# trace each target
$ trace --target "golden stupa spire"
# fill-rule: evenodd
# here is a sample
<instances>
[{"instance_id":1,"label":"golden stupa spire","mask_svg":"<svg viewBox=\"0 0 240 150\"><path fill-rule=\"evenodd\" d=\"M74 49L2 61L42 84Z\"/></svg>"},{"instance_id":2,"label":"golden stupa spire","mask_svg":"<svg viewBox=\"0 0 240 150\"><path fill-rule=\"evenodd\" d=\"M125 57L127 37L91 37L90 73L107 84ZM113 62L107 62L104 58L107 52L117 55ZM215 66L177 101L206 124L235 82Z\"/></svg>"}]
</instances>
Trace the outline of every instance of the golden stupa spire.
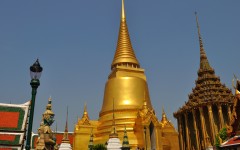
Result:
<instances>
[{"instance_id":1,"label":"golden stupa spire","mask_svg":"<svg viewBox=\"0 0 240 150\"><path fill-rule=\"evenodd\" d=\"M133 49L132 46L130 38L128 31L128 27L127 27L125 11L124 6L124 0L122 0L122 9L120 26L118 39L117 46L115 54L111 67L112 69L119 65L130 66L130 67L139 68L140 66L138 61L136 57Z\"/></svg>"},{"instance_id":2,"label":"golden stupa spire","mask_svg":"<svg viewBox=\"0 0 240 150\"><path fill-rule=\"evenodd\" d=\"M84 106L84 110L83 114L82 119L86 119L89 120L89 118L87 108L87 104L85 102Z\"/></svg>"},{"instance_id":3,"label":"golden stupa spire","mask_svg":"<svg viewBox=\"0 0 240 150\"><path fill-rule=\"evenodd\" d=\"M200 31L200 28L198 20L197 12L195 12L196 20L197 25L198 33L200 48L200 69L204 69L202 70L208 69L212 69L208 61L206 53L203 46L203 43Z\"/></svg>"},{"instance_id":4,"label":"golden stupa spire","mask_svg":"<svg viewBox=\"0 0 240 150\"><path fill-rule=\"evenodd\" d=\"M122 14L121 18L123 21L127 18L125 18L125 13L124 0L122 0Z\"/></svg>"}]
</instances>

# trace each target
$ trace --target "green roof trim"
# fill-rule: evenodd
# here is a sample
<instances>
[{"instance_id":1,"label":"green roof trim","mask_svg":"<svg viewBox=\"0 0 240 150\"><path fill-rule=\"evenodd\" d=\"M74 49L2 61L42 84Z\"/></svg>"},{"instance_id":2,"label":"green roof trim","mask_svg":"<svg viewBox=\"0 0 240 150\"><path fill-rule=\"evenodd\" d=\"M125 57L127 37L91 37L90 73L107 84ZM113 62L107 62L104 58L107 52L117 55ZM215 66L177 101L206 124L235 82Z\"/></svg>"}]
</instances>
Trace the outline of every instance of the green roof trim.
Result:
<instances>
[{"instance_id":1,"label":"green roof trim","mask_svg":"<svg viewBox=\"0 0 240 150\"><path fill-rule=\"evenodd\" d=\"M22 144L20 140L21 135L14 135L15 137L16 138L12 141L4 140L0 140L0 144L13 145L15 145Z\"/></svg>"}]
</instances>

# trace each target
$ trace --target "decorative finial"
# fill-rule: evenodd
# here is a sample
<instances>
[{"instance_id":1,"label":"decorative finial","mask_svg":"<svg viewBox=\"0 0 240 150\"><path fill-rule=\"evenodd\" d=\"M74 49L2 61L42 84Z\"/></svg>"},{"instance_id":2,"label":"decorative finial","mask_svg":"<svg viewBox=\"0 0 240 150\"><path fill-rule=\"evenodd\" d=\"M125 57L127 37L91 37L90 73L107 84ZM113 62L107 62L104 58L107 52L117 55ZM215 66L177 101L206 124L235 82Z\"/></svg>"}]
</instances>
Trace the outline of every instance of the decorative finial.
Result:
<instances>
[{"instance_id":1,"label":"decorative finial","mask_svg":"<svg viewBox=\"0 0 240 150\"><path fill-rule=\"evenodd\" d=\"M208 61L207 56L204 49L203 44L203 43L200 31L200 26L198 20L197 12L195 12L196 20L197 25L198 33L200 48L200 69L207 70L213 70L210 65Z\"/></svg>"},{"instance_id":2,"label":"decorative finial","mask_svg":"<svg viewBox=\"0 0 240 150\"><path fill-rule=\"evenodd\" d=\"M195 12L196 20L197 25L198 33L199 40L200 48L203 48L203 44L201 35L200 30L200 26L199 25L197 12Z\"/></svg>"},{"instance_id":3,"label":"decorative finial","mask_svg":"<svg viewBox=\"0 0 240 150\"><path fill-rule=\"evenodd\" d=\"M165 114L164 107L163 105L162 108L162 114Z\"/></svg>"},{"instance_id":4,"label":"decorative finial","mask_svg":"<svg viewBox=\"0 0 240 150\"><path fill-rule=\"evenodd\" d=\"M126 19L125 12L124 4L124 0L122 0L122 14L121 19L124 20Z\"/></svg>"},{"instance_id":5,"label":"decorative finial","mask_svg":"<svg viewBox=\"0 0 240 150\"><path fill-rule=\"evenodd\" d=\"M51 104L52 99L51 95L48 99L48 103Z\"/></svg>"},{"instance_id":6,"label":"decorative finial","mask_svg":"<svg viewBox=\"0 0 240 150\"><path fill-rule=\"evenodd\" d=\"M164 107L162 107L162 118L161 122L164 124L166 124L168 121L166 114L164 110Z\"/></svg>"},{"instance_id":7,"label":"decorative finial","mask_svg":"<svg viewBox=\"0 0 240 150\"><path fill-rule=\"evenodd\" d=\"M87 114L87 105L85 101L84 106L84 114Z\"/></svg>"},{"instance_id":8,"label":"decorative finial","mask_svg":"<svg viewBox=\"0 0 240 150\"><path fill-rule=\"evenodd\" d=\"M68 105L67 107L67 112L66 119L65 132L68 132Z\"/></svg>"},{"instance_id":9,"label":"decorative finial","mask_svg":"<svg viewBox=\"0 0 240 150\"><path fill-rule=\"evenodd\" d=\"M52 100L51 95L48 100L48 103L46 107L46 111L43 113L46 115L50 114L48 115L54 115L54 113L52 111Z\"/></svg>"},{"instance_id":10,"label":"decorative finial","mask_svg":"<svg viewBox=\"0 0 240 150\"><path fill-rule=\"evenodd\" d=\"M62 143L69 143L68 134L68 105L67 107L67 111L66 118L66 122L65 129L62 141Z\"/></svg>"}]
</instances>

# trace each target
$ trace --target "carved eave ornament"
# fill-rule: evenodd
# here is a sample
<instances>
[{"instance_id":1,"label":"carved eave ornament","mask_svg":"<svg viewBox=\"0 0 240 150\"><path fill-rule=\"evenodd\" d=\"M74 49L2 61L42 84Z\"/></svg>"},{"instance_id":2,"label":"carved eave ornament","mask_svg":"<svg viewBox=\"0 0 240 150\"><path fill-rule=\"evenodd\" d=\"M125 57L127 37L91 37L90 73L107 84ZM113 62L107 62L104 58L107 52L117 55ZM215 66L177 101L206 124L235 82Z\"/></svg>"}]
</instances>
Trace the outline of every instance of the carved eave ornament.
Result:
<instances>
[{"instance_id":1,"label":"carved eave ornament","mask_svg":"<svg viewBox=\"0 0 240 150\"><path fill-rule=\"evenodd\" d=\"M155 126L159 125L159 123L154 111L154 110L147 107L146 102L144 102L142 109L141 108L138 112L137 118L142 120L142 124L147 125L148 125L152 122L154 125Z\"/></svg>"},{"instance_id":2,"label":"carved eave ornament","mask_svg":"<svg viewBox=\"0 0 240 150\"><path fill-rule=\"evenodd\" d=\"M78 125L91 125L89 115L88 117L87 105L85 103L84 107L84 110L82 118L78 120L77 126Z\"/></svg>"},{"instance_id":3,"label":"carved eave ornament","mask_svg":"<svg viewBox=\"0 0 240 150\"><path fill-rule=\"evenodd\" d=\"M164 110L163 109L162 120L160 121L159 122L162 128L169 127L174 128L173 124L169 121Z\"/></svg>"},{"instance_id":4,"label":"carved eave ornament","mask_svg":"<svg viewBox=\"0 0 240 150\"><path fill-rule=\"evenodd\" d=\"M169 127L174 128L173 124L168 120L169 121L162 123L164 122L159 122L162 128Z\"/></svg>"},{"instance_id":5,"label":"carved eave ornament","mask_svg":"<svg viewBox=\"0 0 240 150\"><path fill-rule=\"evenodd\" d=\"M229 105L231 106L233 104L232 99L233 101L233 97L232 95L228 95L228 96L224 98L221 96L216 97L218 98L214 97L209 98L211 97L209 97L204 100L192 101L187 102L185 105L180 108L179 109L178 111L174 113L175 118L176 117L181 114L186 112L190 112L194 109L197 109L204 106L211 105Z\"/></svg>"},{"instance_id":6,"label":"carved eave ornament","mask_svg":"<svg viewBox=\"0 0 240 150\"><path fill-rule=\"evenodd\" d=\"M89 117L84 115L81 120L78 121L78 125L91 125Z\"/></svg>"}]
</instances>

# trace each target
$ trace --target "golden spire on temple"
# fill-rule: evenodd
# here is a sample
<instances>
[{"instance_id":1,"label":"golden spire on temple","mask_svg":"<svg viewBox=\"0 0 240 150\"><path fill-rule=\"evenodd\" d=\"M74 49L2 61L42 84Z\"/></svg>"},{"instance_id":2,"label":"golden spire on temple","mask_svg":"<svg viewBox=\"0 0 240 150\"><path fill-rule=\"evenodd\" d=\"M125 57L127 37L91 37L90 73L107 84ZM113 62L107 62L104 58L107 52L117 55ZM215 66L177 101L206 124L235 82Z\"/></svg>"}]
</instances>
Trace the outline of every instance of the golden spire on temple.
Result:
<instances>
[{"instance_id":1,"label":"golden spire on temple","mask_svg":"<svg viewBox=\"0 0 240 150\"><path fill-rule=\"evenodd\" d=\"M130 66L135 68L139 68L140 66L138 61L136 57L133 49L132 46L130 38L128 31L128 27L127 26L125 13L124 4L124 0L122 0L122 6L121 21L120 26L118 39L117 46L115 54L111 67L112 69L119 65Z\"/></svg>"},{"instance_id":2,"label":"golden spire on temple","mask_svg":"<svg viewBox=\"0 0 240 150\"><path fill-rule=\"evenodd\" d=\"M80 121L81 122L83 123L81 124L90 124L89 119L90 121L87 110L87 106L85 102L84 106L84 110L82 118Z\"/></svg>"},{"instance_id":3,"label":"golden spire on temple","mask_svg":"<svg viewBox=\"0 0 240 150\"><path fill-rule=\"evenodd\" d=\"M164 112L164 107L162 107L162 118L161 122L165 124L165 123L169 122L168 121L165 111Z\"/></svg>"},{"instance_id":4,"label":"golden spire on temple","mask_svg":"<svg viewBox=\"0 0 240 150\"><path fill-rule=\"evenodd\" d=\"M203 43L200 31L200 28L198 20L197 12L195 12L197 26L198 30L198 34L200 47L200 69L205 69L203 70L207 69L211 69L212 71L212 69L208 61L206 53L203 46Z\"/></svg>"},{"instance_id":5,"label":"golden spire on temple","mask_svg":"<svg viewBox=\"0 0 240 150\"><path fill-rule=\"evenodd\" d=\"M85 102L84 107L84 115L87 115L88 114L87 110L87 106Z\"/></svg>"},{"instance_id":6,"label":"golden spire on temple","mask_svg":"<svg viewBox=\"0 0 240 150\"><path fill-rule=\"evenodd\" d=\"M121 18L123 22L126 18L125 17L125 11L124 4L124 0L122 0L122 14Z\"/></svg>"}]
</instances>

